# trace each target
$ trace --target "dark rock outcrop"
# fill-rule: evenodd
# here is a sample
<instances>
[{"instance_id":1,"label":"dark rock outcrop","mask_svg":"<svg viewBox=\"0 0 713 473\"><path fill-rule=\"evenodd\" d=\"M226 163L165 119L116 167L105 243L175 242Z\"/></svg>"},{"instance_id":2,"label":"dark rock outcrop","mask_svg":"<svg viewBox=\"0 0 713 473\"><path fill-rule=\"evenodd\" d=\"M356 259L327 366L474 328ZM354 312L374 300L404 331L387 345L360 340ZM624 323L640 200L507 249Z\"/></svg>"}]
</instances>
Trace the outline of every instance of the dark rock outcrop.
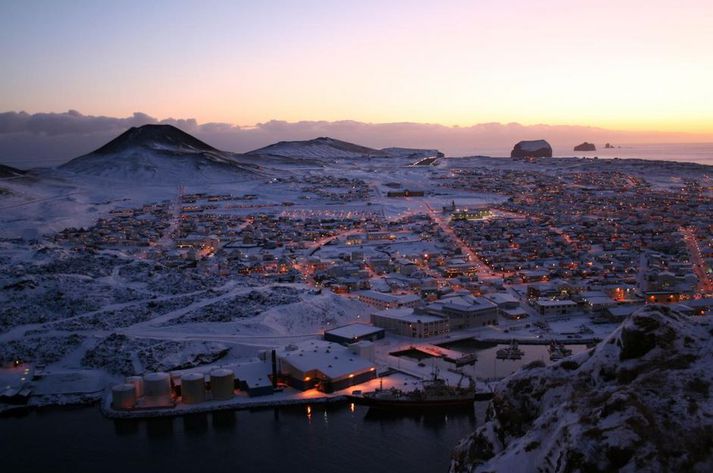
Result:
<instances>
[{"instance_id":1,"label":"dark rock outcrop","mask_svg":"<svg viewBox=\"0 0 713 473\"><path fill-rule=\"evenodd\" d=\"M574 147L574 151L596 151L596 146L592 143L587 142L583 142L583 143L578 145Z\"/></svg>"},{"instance_id":2,"label":"dark rock outcrop","mask_svg":"<svg viewBox=\"0 0 713 473\"><path fill-rule=\"evenodd\" d=\"M498 386L489 410L487 422L457 446L451 464L451 473L496 472L598 472L621 471L653 472L666 471L713 472L713 352L710 348L713 322L710 318L685 316L665 306L646 306L625 320L621 326L595 348L546 367L523 370L509 377Z\"/></svg>"},{"instance_id":3,"label":"dark rock outcrop","mask_svg":"<svg viewBox=\"0 0 713 473\"><path fill-rule=\"evenodd\" d=\"M537 157L552 157L552 149L549 143L545 140L533 140L531 141L521 141L516 144L511 152L511 157L514 158Z\"/></svg>"},{"instance_id":4,"label":"dark rock outcrop","mask_svg":"<svg viewBox=\"0 0 713 473\"><path fill-rule=\"evenodd\" d=\"M20 177L26 174L26 171L21 170L8 166L0 164L0 178L9 178Z\"/></svg>"}]
</instances>

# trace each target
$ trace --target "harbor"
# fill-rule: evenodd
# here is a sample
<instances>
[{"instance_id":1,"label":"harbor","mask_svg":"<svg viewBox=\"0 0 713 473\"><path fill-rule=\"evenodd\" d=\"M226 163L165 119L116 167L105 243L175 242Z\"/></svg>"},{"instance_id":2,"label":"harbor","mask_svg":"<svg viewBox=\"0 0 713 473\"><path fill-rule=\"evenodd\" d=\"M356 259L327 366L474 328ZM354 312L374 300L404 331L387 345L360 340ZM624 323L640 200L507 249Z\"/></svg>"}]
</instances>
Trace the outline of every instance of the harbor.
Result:
<instances>
[{"instance_id":1,"label":"harbor","mask_svg":"<svg viewBox=\"0 0 713 473\"><path fill-rule=\"evenodd\" d=\"M446 471L450 460L450 448L474 428L483 416L463 412L415 414L378 411L345 402L255 409L213 411L173 417L107 419L94 407L68 408L49 408L1 419L0 424L0 455L7 471L100 471L105 472L146 471L151 465L177 473L196 471L211 463L229 459L223 464L239 471L284 472L288 465L297 464L306 471L317 473L332 473L337 467L340 472L382 471L386 468L417 472ZM32 460L22 447L33 444Z\"/></svg>"},{"instance_id":2,"label":"harbor","mask_svg":"<svg viewBox=\"0 0 713 473\"><path fill-rule=\"evenodd\" d=\"M142 377L133 376L126 379L127 383L116 385L105 393L100 403L101 412L108 418L123 419L133 419L182 416L219 411L265 409L293 406L312 406L326 404L370 404L363 401L366 393L403 393L404 400L421 392L433 379L424 380L400 371L388 371L381 376L360 384L355 384L339 391L328 393L315 389L299 390L282 384L269 394L253 397L239 387L240 381L220 392L210 378L192 376L197 372L181 374L150 373ZM469 382L471 393L466 402L460 401L457 406L461 408L467 403L472 411L474 400L488 400L492 395L489 386L482 383ZM196 389L185 382L191 379L201 383ZM450 386L440 374L438 380L445 386ZM417 407L426 407L429 403L423 402ZM435 407L449 407L447 403L439 406L437 402ZM157 386L153 384L156 379L160 380ZM455 373L450 372L447 380ZM402 407L396 403L393 407ZM187 389L194 389L193 394Z\"/></svg>"}]
</instances>

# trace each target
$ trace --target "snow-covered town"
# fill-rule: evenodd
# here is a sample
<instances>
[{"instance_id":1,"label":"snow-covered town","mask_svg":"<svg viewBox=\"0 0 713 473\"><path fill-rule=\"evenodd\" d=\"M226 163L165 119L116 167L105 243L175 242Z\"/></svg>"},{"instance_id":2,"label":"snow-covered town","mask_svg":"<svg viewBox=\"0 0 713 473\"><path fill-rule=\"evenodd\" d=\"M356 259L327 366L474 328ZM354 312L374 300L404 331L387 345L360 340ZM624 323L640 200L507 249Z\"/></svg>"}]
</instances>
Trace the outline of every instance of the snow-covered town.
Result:
<instances>
[{"instance_id":1,"label":"snow-covered town","mask_svg":"<svg viewBox=\"0 0 713 473\"><path fill-rule=\"evenodd\" d=\"M326 138L278 144L243 155L224 154L170 126L133 128L100 150L57 168L10 175L2 181L0 352L0 400L3 410L59 404L97 403L109 417L148 417L263 406L358 401L361 394L387 389L412 392L436 374L452 386L471 384L480 399L490 398L499 381L524 367L562 363L570 354L582 354L613 333L623 320L645 307L660 304L688 317L707 317L713 310L713 170L697 164L580 158L447 158L436 150L370 149ZM131 159L137 165L115 169L100 163ZM197 179L189 173L198 158Z\"/></svg>"},{"instance_id":2,"label":"snow-covered town","mask_svg":"<svg viewBox=\"0 0 713 473\"><path fill-rule=\"evenodd\" d=\"M712 473L713 465L713 1L567 0L430 1L66 0L0 1L0 460L4 471L15 473L241 472L256 473Z\"/></svg>"}]
</instances>

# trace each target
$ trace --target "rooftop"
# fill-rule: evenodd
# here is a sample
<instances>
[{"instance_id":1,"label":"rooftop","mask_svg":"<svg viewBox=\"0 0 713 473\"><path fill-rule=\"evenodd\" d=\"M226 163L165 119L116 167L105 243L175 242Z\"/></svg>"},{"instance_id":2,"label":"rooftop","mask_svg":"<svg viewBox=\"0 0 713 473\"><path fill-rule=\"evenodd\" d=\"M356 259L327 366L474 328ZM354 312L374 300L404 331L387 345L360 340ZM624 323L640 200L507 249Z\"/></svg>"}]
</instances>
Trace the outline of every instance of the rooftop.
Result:
<instances>
[{"instance_id":1,"label":"rooftop","mask_svg":"<svg viewBox=\"0 0 713 473\"><path fill-rule=\"evenodd\" d=\"M356 372L363 372L376 367L371 362L354 354L347 348L335 343L320 341L310 341L301 344L288 346L278 353L279 357L297 369L303 372L315 370L332 379L342 378Z\"/></svg>"},{"instance_id":2,"label":"rooftop","mask_svg":"<svg viewBox=\"0 0 713 473\"><path fill-rule=\"evenodd\" d=\"M419 322L424 323L444 321L443 318L435 316L423 314L415 314L412 308L401 308L399 309L391 309L374 312L373 314L380 317L395 319L411 323L417 323Z\"/></svg>"},{"instance_id":3,"label":"rooftop","mask_svg":"<svg viewBox=\"0 0 713 473\"><path fill-rule=\"evenodd\" d=\"M378 333L384 330L381 328L365 324L355 323L336 328L331 330L327 330L325 333L345 338L353 339Z\"/></svg>"}]
</instances>

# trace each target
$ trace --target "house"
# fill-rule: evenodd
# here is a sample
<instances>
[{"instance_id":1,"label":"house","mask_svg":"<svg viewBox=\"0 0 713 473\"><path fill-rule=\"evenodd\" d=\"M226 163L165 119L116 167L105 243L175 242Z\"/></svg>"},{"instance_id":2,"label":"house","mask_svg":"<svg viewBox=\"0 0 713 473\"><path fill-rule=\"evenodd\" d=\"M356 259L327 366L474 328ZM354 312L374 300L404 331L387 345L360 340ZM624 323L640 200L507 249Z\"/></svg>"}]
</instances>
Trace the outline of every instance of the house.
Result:
<instances>
[{"instance_id":1,"label":"house","mask_svg":"<svg viewBox=\"0 0 713 473\"><path fill-rule=\"evenodd\" d=\"M520 304L517 298L508 293L495 293L486 295L486 298L492 302L500 309L514 309L518 308Z\"/></svg>"},{"instance_id":2,"label":"house","mask_svg":"<svg viewBox=\"0 0 713 473\"><path fill-rule=\"evenodd\" d=\"M577 303L571 300L536 299L533 304L539 314L544 316L567 315L577 311Z\"/></svg>"},{"instance_id":3,"label":"house","mask_svg":"<svg viewBox=\"0 0 713 473\"><path fill-rule=\"evenodd\" d=\"M586 291L581 294L582 299L585 303L585 307L589 310L593 312L598 312L607 309L616 305L616 302L611 298L602 292L600 291Z\"/></svg>"},{"instance_id":4,"label":"house","mask_svg":"<svg viewBox=\"0 0 713 473\"><path fill-rule=\"evenodd\" d=\"M521 307L518 299L508 293L495 293L493 294L489 294L485 297L498 307L498 315L505 318L513 320L519 320L527 317L528 315L526 311Z\"/></svg>"}]
</instances>

